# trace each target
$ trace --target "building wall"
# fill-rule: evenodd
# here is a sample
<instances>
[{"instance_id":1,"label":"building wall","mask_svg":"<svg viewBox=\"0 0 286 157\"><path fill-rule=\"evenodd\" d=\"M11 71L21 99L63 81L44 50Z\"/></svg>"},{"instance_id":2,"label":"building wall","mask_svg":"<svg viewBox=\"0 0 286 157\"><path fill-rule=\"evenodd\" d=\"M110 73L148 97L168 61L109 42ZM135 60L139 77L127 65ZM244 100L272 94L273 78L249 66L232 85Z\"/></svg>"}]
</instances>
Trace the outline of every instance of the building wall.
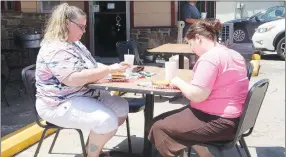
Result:
<instances>
[{"instance_id":1,"label":"building wall","mask_svg":"<svg viewBox=\"0 0 286 157\"><path fill-rule=\"evenodd\" d=\"M134 27L139 27L158 26L171 26L171 5L170 1L158 2L152 2L148 1L148 2L139 1L135 1L134 4Z\"/></svg>"},{"instance_id":2,"label":"building wall","mask_svg":"<svg viewBox=\"0 0 286 157\"><path fill-rule=\"evenodd\" d=\"M217 1L216 4L216 18L220 19L222 21L220 22L225 22L229 20L240 18L249 17L261 11L270 7L280 5L284 5L284 2L277 2L266 0L261 0L258 2L246 2L244 1L240 3L244 3L244 7L242 12L242 16L240 13L240 10L236 8L237 3L239 3L238 1L234 2L221 2Z\"/></svg>"},{"instance_id":3,"label":"building wall","mask_svg":"<svg viewBox=\"0 0 286 157\"><path fill-rule=\"evenodd\" d=\"M177 34L177 28L171 25L171 1L158 1L154 2L138 1L134 1L134 26L131 30L130 35L131 33L131 39L137 40L139 51L140 53L144 53L148 48L153 48L166 43L172 43L176 42ZM177 2L175 2L175 8L177 8ZM175 16L175 22L177 17ZM174 11L177 12L177 9Z\"/></svg>"}]
</instances>

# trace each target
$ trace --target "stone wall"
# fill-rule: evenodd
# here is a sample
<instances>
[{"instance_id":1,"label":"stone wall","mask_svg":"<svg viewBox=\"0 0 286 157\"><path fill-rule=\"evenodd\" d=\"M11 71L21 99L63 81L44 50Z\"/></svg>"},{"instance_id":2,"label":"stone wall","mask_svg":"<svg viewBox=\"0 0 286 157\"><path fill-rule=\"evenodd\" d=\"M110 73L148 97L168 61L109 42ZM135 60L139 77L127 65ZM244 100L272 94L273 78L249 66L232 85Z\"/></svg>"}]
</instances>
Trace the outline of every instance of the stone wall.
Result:
<instances>
[{"instance_id":1,"label":"stone wall","mask_svg":"<svg viewBox=\"0 0 286 157\"><path fill-rule=\"evenodd\" d=\"M14 43L13 36L14 32L21 29L22 30L34 30L42 32L45 26L46 21L47 21L50 16L50 14L44 13L22 13L18 12L20 13L1 13L2 18L1 21L1 48L2 54L4 54L8 64L12 67L23 67L29 65L28 54L27 50L18 48ZM85 36L82 37L82 42L84 43Z\"/></svg>"},{"instance_id":2,"label":"stone wall","mask_svg":"<svg viewBox=\"0 0 286 157\"><path fill-rule=\"evenodd\" d=\"M28 55L27 50L23 50L19 48L14 44L14 40L13 36L14 32L21 29L22 30L34 30L41 31L44 27L44 25L50 14L34 13L2 13L1 26L1 48L2 54L4 54L6 58L5 58L7 63L12 67L14 66L19 67L25 66L29 64L28 59Z\"/></svg>"},{"instance_id":3,"label":"stone wall","mask_svg":"<svg viewBox=\"0 0 286 157\"><path fill-rule=\"evenodd\" d=\"M131 33L130 31L131 37L131 39L136 40L138 44L138 48L141 55L142 54L148 49L154 48L166 43L176 43L177 39L177 32L178 32L176 27L154 28L155 27L149 28L144 28L146 27L142 28L131 28Z\"/></svg>"}]
</instances>

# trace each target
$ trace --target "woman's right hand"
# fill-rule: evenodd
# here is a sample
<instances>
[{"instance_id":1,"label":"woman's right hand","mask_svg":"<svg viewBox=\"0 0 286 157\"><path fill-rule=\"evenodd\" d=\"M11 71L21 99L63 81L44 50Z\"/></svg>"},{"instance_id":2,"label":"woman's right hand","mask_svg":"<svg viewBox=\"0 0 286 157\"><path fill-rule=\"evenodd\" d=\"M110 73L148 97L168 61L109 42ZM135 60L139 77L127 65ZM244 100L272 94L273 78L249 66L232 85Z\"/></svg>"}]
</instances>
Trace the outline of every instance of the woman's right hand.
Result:
<instances>
[{"instance_id":1,"label":"woman's right hand","mask_svg":"<svg viewBox=\"0 0 286 157\"><path fill-rule=\"evenodd\" d=\"M122 64L114 63L116 64L109 65L108 68L110 72L123 72L129 67L127 66L123 66Z\"/></svg>"}]
</instances>

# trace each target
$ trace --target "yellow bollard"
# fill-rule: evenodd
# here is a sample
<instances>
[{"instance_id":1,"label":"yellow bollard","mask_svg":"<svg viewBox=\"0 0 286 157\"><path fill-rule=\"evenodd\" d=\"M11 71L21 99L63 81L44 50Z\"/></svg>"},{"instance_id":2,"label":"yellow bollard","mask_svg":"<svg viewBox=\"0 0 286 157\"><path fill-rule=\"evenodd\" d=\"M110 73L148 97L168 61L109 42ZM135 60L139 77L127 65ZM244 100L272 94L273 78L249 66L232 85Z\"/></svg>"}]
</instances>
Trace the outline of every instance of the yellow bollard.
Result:
<instances>
[{"instance_id":1,"label":"yellow bollard","mask_svg":"<svg viewBox=\"0 0 286 157\"><path fill-rule=\"evenodd\" d=\"M260 60L252 60L249 62L253 65L253 69L252 76L258 76L260 68Z\"/></svg>"},{"instance_id":2,"label":"yellow bollard","mask_svg":"<svg viewBox=\"0 0 286 157\"><path fill-rule=\"evenodd\" d=\"M253 66L253 71L252 76L258 76L260 68L260 64L261 56L258 54L253 54L252 56L252 60L250 62Z\"/></svg>"},{"instance_id":3,"label":"yellow bollard","mask_svg":"<svg viewBox=\"0 0 286 157\"><path fill-rule=\"evenodd\" d=\"M253 54L252 56L252 60L261 60L261 56L258 54Z\"/></svg>"}]
</instances>

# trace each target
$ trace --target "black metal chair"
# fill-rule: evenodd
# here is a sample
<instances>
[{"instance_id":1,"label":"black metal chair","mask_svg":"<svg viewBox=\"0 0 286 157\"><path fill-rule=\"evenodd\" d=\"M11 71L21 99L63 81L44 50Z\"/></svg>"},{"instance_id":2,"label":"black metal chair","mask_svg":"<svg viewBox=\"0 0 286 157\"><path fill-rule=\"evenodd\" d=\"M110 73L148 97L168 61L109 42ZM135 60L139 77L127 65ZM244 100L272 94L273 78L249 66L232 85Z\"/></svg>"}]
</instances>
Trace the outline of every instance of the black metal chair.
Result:
<instances>
[{"instance_id":1,"label":"black metal chair","mask_svg":"<svg viewBox=\"0 0 286 157\"><path fill-rule=\"evenodd\" d=\"M223 141L203 143L204 146L208 146L217 148L219 151L220 157L224 157L223 156L222 150L227 150L236 147L237 150L240 156L241 157L242 157L242 155L239 148L237 144L237 142L239 142L241 146L245 150L247 157L251 157L251 155L248 149L248 147L244 138L248 136L252 133L262 104L268 88L269 84L269 80L267 79L263 79L255 83L249 91L244 105L244 110L240 118L238 128L234 139L230 141ZM188 155L189 157L190 155L190 150Z\"/></svg>"},{"instance_id":2,"label":"black metal chair","mask_svg":"<svg viewBox=\"0 0 286 157\"><path fill-rule=\"evenodd\" d=\"M23 83L27 93L30 97L33 102L34 107L34 111L36 118L36 122L40 127L44 128L42 135L35 153L34 156L35 157L38 155L40 149L46 133L49 129L57 129L54 139L51 146L49 150L49 153L51 153L57 138L61 129L72 129L74 128L65 128L57 126L48 122L46 122L46 124L41 123L40 119L41 119L38 115L36 108L35 102L36 100L35 93L36 95L35 78L35 65L31 65L27 67L25 67L22 71L22 77ZM84 157L87 157L87 154L85 148L84 137L82 131L79 129L74 129L79 133L83 154Z\"/></svg>"},{"instance_id":3,"label":"black metal chair","mask_svg":"<svg viewBox=\"0 0 286 157\"><path fill-rule=\"evenodd\" d=\"M1 100L5 100L3 101L8 105L6 106L10 106L10 105L7 100L5 93L5 90L9 79L10 73L9 67L7 65L6 60L4 55L1 55Z\"/></svg>"},{"instance_id":4,"label":"black metal chair","mask_svg":"<svg viewBox=\"0 0 286 157\"><path fill-rule=\"evenodd\" d=\"M248 62L247 67L247 76L250 81L253 71L253 64L250 62Z\"/></svg>"},{"instance_id":5,"label":"black metal chair","mask_svg":"<svg viewBox=\"0 0 286 157\"><path fill-rule=\"evenodd\" d=\"M22 77L25 89L26 89L27 93L30 97L34 103L35 103L36 98L35 97L36 92L35 83L35 65L30 65L22 70ZM63 128L52 124L46 121L47 125L43 125L40 121L41 118L38 115L36 108L34 104L34 109L37 124L41 127L44 128L44 131L39 142L39 144L36 151L34 156L36 157L38 154L46 133L48 129L57 129L57 131L51 146L49 153L51 153L57 138L61 129L72 129L74 128ZM145 107L145 99L139 98L126 98L129 104L129 113L135 113L140 111L144 109ZM127 130L128 144L129 152L132 153L132 147L130 133L130 128L129 119L127 115L126 124ZM75 129L76 130L77 130L80 135L80 138L84 157L87 157L87 153L86 153L84 140L82 131L79 129Z\"/></svg>"}]
</instances>

